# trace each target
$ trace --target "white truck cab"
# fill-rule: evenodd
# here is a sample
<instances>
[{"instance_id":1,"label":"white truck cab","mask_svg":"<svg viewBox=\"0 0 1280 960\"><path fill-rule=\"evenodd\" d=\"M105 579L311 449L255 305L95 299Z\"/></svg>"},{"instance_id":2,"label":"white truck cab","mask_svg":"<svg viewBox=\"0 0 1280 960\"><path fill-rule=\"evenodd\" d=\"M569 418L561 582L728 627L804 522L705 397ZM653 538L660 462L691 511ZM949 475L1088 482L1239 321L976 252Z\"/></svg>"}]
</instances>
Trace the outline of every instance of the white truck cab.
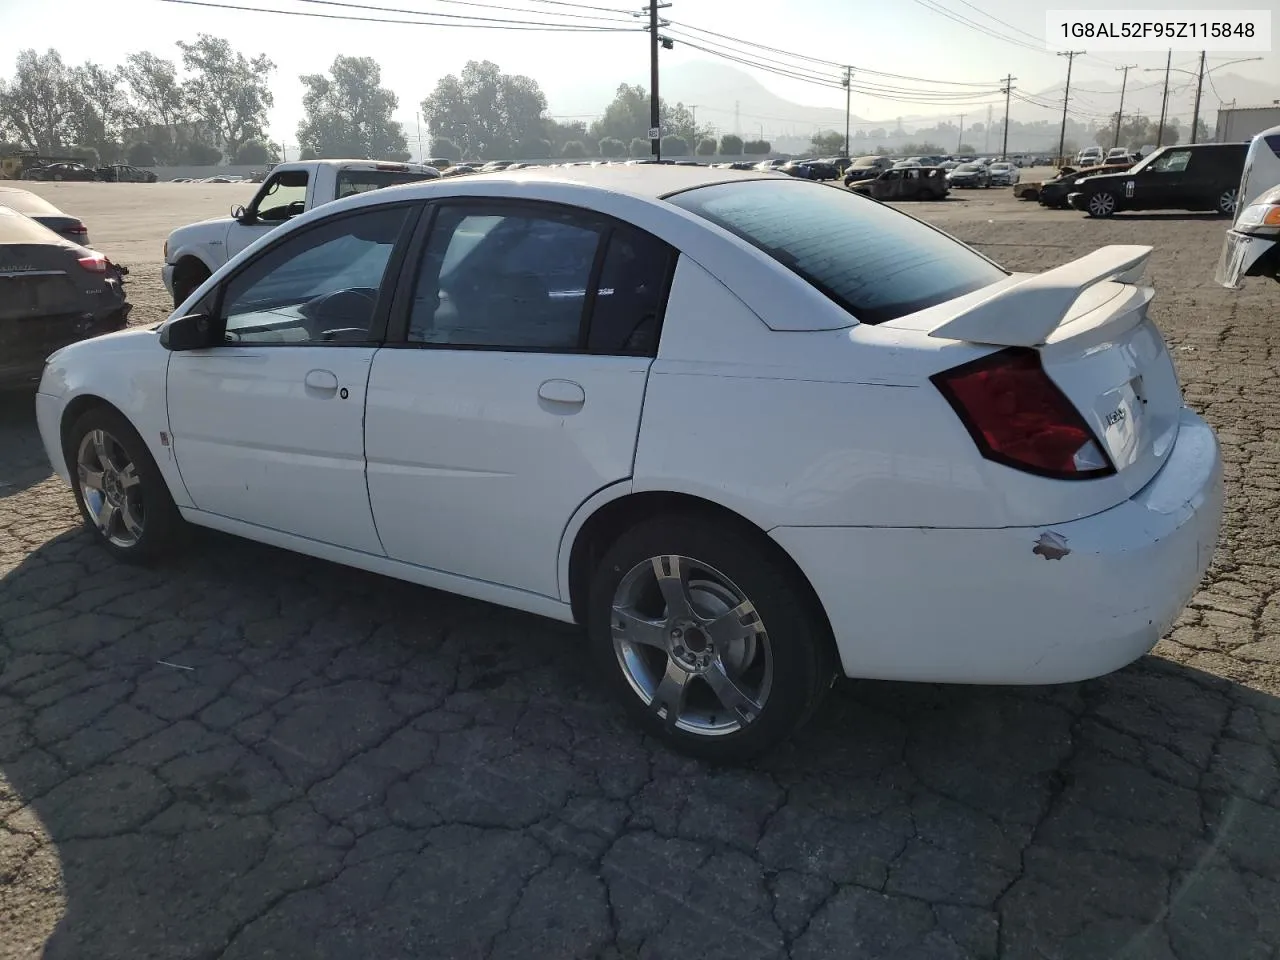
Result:
<instances>
[{"instance_id":1,"label":"white truck cab","mask_svg":"<svg viewBox=\"0 0 1280 960\"><path fill-rule=\"evenodd\" d=\"M229 217L197 222L174 230L165 242L162 278L176 308L219 267L254 241L287 220L317 206L360 192L440 177L438 168L422 164L349 159L281 162L272 169L248 204L234 206Z\"/></svg>"},{"instance_id":2,"label":"white truck cab","mask_svg":"<svg viewBox=\"0 0 1280 960\"><path fill-rule=\"evenodd\" d=\"M1246 276L1265 276L1280 281L1280 125L1257 134L1251 141L1240 182L1233 222L1225 237L1215 276L1216 282L1230 289L1238 289Z\"/></svg>"}]
</instances>

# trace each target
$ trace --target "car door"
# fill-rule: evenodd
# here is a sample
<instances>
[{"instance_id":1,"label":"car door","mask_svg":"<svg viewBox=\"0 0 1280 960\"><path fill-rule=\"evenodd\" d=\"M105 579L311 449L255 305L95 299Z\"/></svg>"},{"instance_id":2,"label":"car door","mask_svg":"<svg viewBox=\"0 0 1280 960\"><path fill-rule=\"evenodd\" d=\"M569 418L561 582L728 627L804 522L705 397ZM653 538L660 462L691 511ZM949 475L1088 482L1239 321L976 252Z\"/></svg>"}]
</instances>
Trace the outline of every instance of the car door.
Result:
<instances>
[{"instance_id":1,"label":"car door","mask_svg":"<svg viewBox=\"0 0 1280 960\"><path fill-rule=\"evenodd\" d=\"M272 174L265 181L240 218L231 223L226 240L226 256L227 260L281 224L305 211L309 180L307 170L288 170Z\"/></svg>"},{"instance_id":2,"label":"car door","mask_svg":"<svg viewBox=\"0 0 1280 960\"><path fill-rule=\"evenodd\" d=\"M1137 172L1125 180L1124 207L1131 209L1160 209L1175 208L1185 204L1189 168L1193 151L1189 149L1173 149L1164 153L1144 169Z\"/></svg>"},{"instance_id":3,"label":"car door","mask_svg":"<svg viewBox=\"0 0 1280 960\"><path fill-rule=\"evenodd\" d=\"M200 511L366 553L383 554L373 522L365 480L363 426L365 397L371 363L385 332L385 318L399 260L419 207L401 203L367 208L326 219L288 235L250 260L205 298L196 311L210 313L223 341L212 348L172 353L167 372L168 415L175 458L187 490Z\"/></svg>"},{"instance_id":4,"label":"car door","mask_svg":"<svg viewBox=\"0 0 1280 960\"><path fill-rule=\"evenodd\" d=\"M369 491L377 526L389 556L412 564L558 598L557 560L562 532L576 509L598 490L630 477L648 373L654 355L674 256L665 244L637 230L580 209L540 202L456 200L438 206L429 234L409 257L387 346L374 357L365 425Z\"/></svg>"}]
</instances>

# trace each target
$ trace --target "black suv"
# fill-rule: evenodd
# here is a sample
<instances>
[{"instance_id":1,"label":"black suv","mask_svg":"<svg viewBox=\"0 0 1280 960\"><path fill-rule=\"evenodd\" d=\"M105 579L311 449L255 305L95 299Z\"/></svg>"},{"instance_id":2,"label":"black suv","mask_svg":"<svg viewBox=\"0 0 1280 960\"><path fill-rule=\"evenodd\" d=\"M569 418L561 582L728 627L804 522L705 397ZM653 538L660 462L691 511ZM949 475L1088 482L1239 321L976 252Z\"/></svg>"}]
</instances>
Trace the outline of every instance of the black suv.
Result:
<instances>
[{"instance_id":1,"label":"black suv","mask_svg":"<svg viewBox=\"0 0 1280 960\"><path fill-rule=\"evenodd\" d=\"M1068 197L1071 206L1094 217L1108 217L1118 211L1159 209L1212 210L1227 217L1234 214L1238 197L1238 188L1248 148L1247 143L1171 145L1156 151L1127 171L1088 177L1078 182L1077 190Z\"/></svg>"}]
</instances>

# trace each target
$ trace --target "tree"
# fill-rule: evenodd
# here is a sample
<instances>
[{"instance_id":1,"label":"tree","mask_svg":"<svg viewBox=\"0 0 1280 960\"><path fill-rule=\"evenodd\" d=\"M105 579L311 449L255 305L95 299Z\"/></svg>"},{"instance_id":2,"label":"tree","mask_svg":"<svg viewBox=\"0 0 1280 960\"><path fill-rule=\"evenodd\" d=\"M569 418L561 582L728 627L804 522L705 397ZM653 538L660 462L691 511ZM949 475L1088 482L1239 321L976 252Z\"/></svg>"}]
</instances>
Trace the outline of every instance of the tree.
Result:
<instances>
[{"instance_id":1,"label":"tree","mask_svg":"<svg viewBox=\"0 0 1280 960\"><path fill-rule=\"evenodd\" d=\"M607 158L616 158L624 156L627 151L627 146L622 140L615 138L605 138L599 142L599 151L601 156Z\"/></svg>"},{"instance_id":2,"label":"tree","mask_svg":"<svg viewBox=\"0 0 1280 960\"><path fill-rule=\"evenodd\" d=\"M194 166L214 166L221 162L223 156L221 150L208 144L197 141L193 141L185 145L180 157L185 163Z\"/></svg>"},{"instance_id":3,"label":"tree","mask_svg":"<svg viewBox=\"0 0 1280 960\"><path fill-rule=\"evenodd\" d=\"M227 40L200 33L195 43L178 42L185 68L193 74L184 87L187 102L192 112L204 123L230 156L234 156L241 145L249 139L266 139L267 111L275 103L266 79L276 66L264 53L251 59L232 49Z\"/></svg>"},{"instance_id":4,"label":"tree","mask_svg":"<svg viewBox=\"0 0 1280 960\"><path fill-rule=\"evenodd\" d=\"M515 151L517 159L544 159L552 156L554 149L552 142L544 137L521 141L516 144Z\"/></svg>"},{"instance_id":5,"label":"tree","mask_svg":"<svg viewBox=\"0 0 1280 960\"><path fill-rule=\"evenodd\" d=\"M87 166L92 167L98 167L101 163L101 159L99 151L94 146L84 145L77 145L69 149L69 155L79 160Z\"/></svg>"},{"instance_id":6,"label":"tree","mask_svg":"<svg viewBox=\"0 0 1280 960\"><path fill-rule=\"evenodd\" d=\"M304 161L313 161L319 159L314 149L314 148L307 147L300 149L299 160Z\"/></svg>"},{"instance_id":7,"label":"tree","mask_svg":"<svg viewBox=\"0 0 1280 960\"><path fill-rule=\"evenodd\" d=\"M457 162L462 156L461 150L456 143L449 139L441 137L431 139L430 148L432 156Z\"/></svg>"},{"instance_id":8,"label":"tree","mask_svg":"<svg viewBox=\"0 0 1280 960\"><path fill-rule=\"evenodd\" d=\"M661 148L664 155L673 156L687 156L689 153L689 147L688 143L684 138L671 135L662 137Z\"/></svg>"},{"instance_id":9,"label":"tree","mask_svg":"<svg viewBox=\"0 0 1280 960\"><path fill-rule=\"evenodd\" d=\"M749 140L744 143L743 148L743 154L751 156L762 156L771 153L771 145L769 141L763 140Z\"/></svg>"},{"instance_id":10,"label":"tree","mask_svg":"<svg viewBox=\"0 0 1280 960\"><path fill-rule=\"evenodd\" d=\"M717 145L715 140L709 137L701 139L698 143L695 151L697 156L714 156L717 151Z\"/></svg>"},{"instance_id":11,"label":"tree","mask_svg":"<svg viewBox=\"0 0 1280 960\"><path fill-rule=\"evenodd\" d=\"M835 131L821 131L811 137L810 148L815 154L821 155L843 154L845 139L843 133Z\"/></svg>"},{"instance_id":12,"label":"tree","mask_svg":"<svg viewBox=\"0 0 1280 960\"><path fill-rule=\"evenodd\" d=\"M468 61L460 76L447 75L439 81L433 93L422 101L421 108L428 121L431 135L451 139L469 157L496 158L511 154L518 142L543 139L546 99L537 82L526 76L503 74L496 63Z\"/></svg>"},{"instance_id":13,"label":"tree","mask_svg":"<svg viewBox=\"0 0 1280 960\"><path fill-rule=\"evenodd\" d=\"M157 165L157 158L155 149L151 143L139 142L132 145L127 152L127 162L131 165L139 167L149 167Z\"/></svg>"},{"instance_id":14,"label":"tree","mask_svg":"<svg viewBox=\"0 0 1280 960\"><path fill-rule=\"evenodd\" d=\"M630 140L629 153L632 158L642 158L650 156L652 152L652 146L650 140L637 137Z\"/></svg>"},{"instance_id":15,"label":"tree","mask_svg":"<svg viewBox=\"0 0 1280 960\"><path fill-rule=\"evenodd\" d=\"M617 88L614 99L606 106L604 114L590 128L591 135L598 138L613 137L626 141L632 139L646 139L651 119L651 107L649 94L643 86L623 83ZM664 135L675 136L693 143L712 133L709 127L695 125L692 111L681 102L672 107L660 98L659 103L660 125Z\"/></svg>"},{"instance_id":16,"label":"tree","mask_svg":"<svg viewBox=\"0 0 1280 960\"><path fill-rule=\"evenodd\" d=\"M84 109L83 99L75 88L69 71L57 51L50 49L42 55L30 48L19 52L14 79L7 83L0 82L0 123L9 128L21 144L44 154L56 154L74 140Z\"/></svg>"},{"instance_id":17,"label":"tree","mask_svg":"<svg viewBox=\"0 0 1280 960\"><path fill-rule=\"evenodd\" d=\"M571 141L565 144L561 152L561 156L568 159L581 159L587 156L586 146L580 141Z\"/></svg>"},{"instance_id":18,"label":"tree","mask_svg":"<svg viewBox=\"0 0 1280 960\"><path fill-rule=\"evenodd\" d=\"M969 131L974 134L985 133L985 128L984 123L978 122L969 125Z\"/></svg>"},{"instance_id":19,"label":"tree","mask_svg":"<svg viewBox=\"0 0 1280 960\"><path fill-rule=\"evenodd\" d=\"M144 128L156 155L172 161L177 159L177 154L184 136L182 128L191 117L183 88L177 77L175 64L148 52L130 54L121 70L121 76L128 93L131 123L140 128Z\"/></svg>"},{"instance_id":20,"label":"tree","mask_svg":"<svg viewBox=\"0 0 1280 960\"><path fill-rule=\"evenodd\" d=\"M960 143L957 152L960 155L974 155L976 152L973 146L967 143Z\"/></svg>"},{"instance_id":21,"label":"tree","mask_svg":"<svg viewBox=\"0 0 1280 960\"><path fill-rule=\"evenodd\" d=\"M265 166L272 158L272 152L265 143L259 140L251 140L242 144L235 156L235 163L239 165L256 166Z\"/></svg>"},{"instance_id":22,"label":"tree","mask_svg":"<svg viewBox=\"0 0 1280 960\"><path fill-rule=\"evenodd\" d=\"M116 162L122 152L120 140L131 109L121 85L120 71L89 62L70 71L70 81L75 91L71 102L74 109L74 138L77 143L93 147L105 162Z\"/></svg>"},{"instance_id":23,"label":"tree","mask_svg":"<svg viewBox=\"0 0 1280 960\"><path fill-rule=\"evenodd\" d=\"M721 138L719 150L720 154L728 156L742 155L745 149L745 145L742 138L734 134L727 134Z\"/></svg>"},{"instance_id":24,"label":"tree","mask_svg":"<svg viewBox=\"0 0 1280 960\"><path fill-rule=\"evenodd\" d=\"M380 86L381 71L374 58L337 55L330 68L329 75L317 74L304 75L299 78L304 86L303 105L305 115L297 130L299 146L312 146L321 158L389 159L403 161L409 158L406 139L400 124L391 118L398 105L398 98L393 92Z\"/></svg>"}]
</instances>

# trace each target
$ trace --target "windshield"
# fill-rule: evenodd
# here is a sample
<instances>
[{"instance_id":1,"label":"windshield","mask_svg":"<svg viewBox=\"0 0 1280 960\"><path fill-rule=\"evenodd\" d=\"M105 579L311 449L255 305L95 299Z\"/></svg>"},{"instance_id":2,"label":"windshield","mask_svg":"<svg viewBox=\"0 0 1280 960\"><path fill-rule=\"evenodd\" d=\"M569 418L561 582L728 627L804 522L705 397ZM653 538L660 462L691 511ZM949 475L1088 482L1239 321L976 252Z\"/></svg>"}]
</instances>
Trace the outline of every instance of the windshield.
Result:
<instances>
[{"instance_id":1,"label":"windshield","mask_svg":"<svg viewBox=\"0 0 1280 960\"><path fill-rule=\"evenodd\" d=\"M858 168L868 168L878 165L879 159L878 157L871 156L860 158L853 163L853 167Z\"/></svg>"},{"instance_id":2,"label":"windshield","mask_svg":"<svg viewBox=\"0 0 1280 960\"><path fill-rule=\"evenodd\" d=\"M1008 274L974 251L937 230L898 211L855 193L805 181L757 180L701 187L668 197L668 201L702 217L756 246L828 296L864 324L880 323L938 304L997 282Z\"/></svg>"},{"instance_id":3,"label":"windshield","mask_svg":"<svg viewBox=\"0 0 1280 960\"><path fill-rule=\"evenodd\" d=\"M973 164L962 164L955 169L959 172L975 172L979 169L977 165Z\"/></svg>"}]
</instances>

